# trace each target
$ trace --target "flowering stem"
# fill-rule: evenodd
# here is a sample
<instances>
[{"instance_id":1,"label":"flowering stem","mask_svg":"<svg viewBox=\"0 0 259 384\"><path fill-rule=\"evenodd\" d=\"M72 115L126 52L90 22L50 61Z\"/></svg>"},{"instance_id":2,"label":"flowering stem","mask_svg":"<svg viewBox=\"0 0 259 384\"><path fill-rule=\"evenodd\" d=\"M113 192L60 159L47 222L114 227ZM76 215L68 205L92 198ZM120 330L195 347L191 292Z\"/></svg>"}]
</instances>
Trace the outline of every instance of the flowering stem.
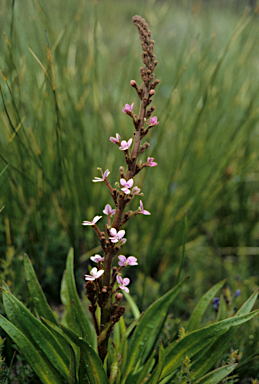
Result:
<instances>
[{"instance_id":1,"label":"flowering stem","mask_svg":"<svg viewBox=\"0 0 259 384\"><path fill-rule=\"evenodd\" d=\"M125 266L138 264L134 255L127 258L123 255L118 256L120 268L112 267L113 260L126 240L124 236L126 230L120 228L131 218L139 214L150 215L150 212L144 209L141 199L140 206L135 212L129 211L124 213L126 207L136 195L140 195L140 188L133 186L133 178L143 167L153 167L157 165L150 156L143 165L143 162L137 163L138 157L149 147L148 143L141 145L141 141L151 128L159 123L156 116L152 117L148 126L147 120L153 112L156 107L147 108L152 101L151 98L155 93L154 89L160 81L154 79L153 71L157 63L153 51L154 41L150 40L151 35L145 20L138 16L133 16L133 22L138 28L143 52L142 59L144 66L140 68L142 83L139 88L135 80L131 80L130 84L136 91L141 101L139 117L133 111L134 103L125 105L122 111L131 117L134 125L134 140L131 153L129 149L133 139L122 140L117 132L115 137L110 137L110 141L119 146L120 151L124 151L127 168L126 173L121 165L120 170L120 185L121 191L111 186L107 179L110 173L108 169L104 172L99 168L102 177L95 177L93 182L104 182L108 188L116 208L114 210L108 203L105 207L103 213L109 216L105 232L101 232L95 223L102 218L96 215L92 221L84 221L82 225L91 225L96 232L105 256L96 255L90 259L98 263L98 271L96 267L90 271L90 275L86 275L86 286L87 296L91 303L89 307L98 339L98 352L100 357L103 362L108 352L108 341L115 324L125 312L125 306L119 305L124 295L118 292L119 289L129 292L128 285L130 281L129 277L123 278L120 273ZM101 311L101 318L99 324L96 315L97 303ZM117 279L118 287L113 288Z\"/></svg>"}]
</instances>

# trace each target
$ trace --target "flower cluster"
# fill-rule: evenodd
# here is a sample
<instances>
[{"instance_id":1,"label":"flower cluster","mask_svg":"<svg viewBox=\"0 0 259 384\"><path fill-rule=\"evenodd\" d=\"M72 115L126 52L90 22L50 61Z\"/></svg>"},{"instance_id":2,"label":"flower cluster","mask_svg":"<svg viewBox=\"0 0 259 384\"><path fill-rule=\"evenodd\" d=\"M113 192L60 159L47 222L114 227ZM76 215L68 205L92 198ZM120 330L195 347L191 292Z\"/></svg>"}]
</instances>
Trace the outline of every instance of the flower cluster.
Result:
<instances>
[{"instance_id":1,"label":"flower cluster","mask_svg":"<svg viewBox=\"0 0 259 384\"><path fill-rule=\"evenodd\" d=\"M126 231L122 228L127 221L138 214L151 215L149 211L145 209L142 200L139 201L139 206L135 211L127 210L127 206L136 198L143 195L140 188L134 182L134 178L145 166L150 168L158 166L153 157L147 157L146 162L137 159L149 147L148 143L141 144L141 140L145 137L151 128L159 124L157 116L152 116L155 107L150 105L155 92L155 88L159 81L154 79L154 70L157 64L153 51L154 42L150 38L150 33L144 20L136 16L132 19L139 31L143 51L142 58L144 66L140 69L142 83L139 88L135 80L131 80L130 84L136 91L141 103L138 117L134 112L134 103L126 104L121 111L131 117L135 130L133 138L122 139L119 133L109 139L112 143L117 145L125 157L127 169L121 166L119 181L113 187L108 180L110 172L107 168L104 172L100 167L101 177L94 177L93 182L103 182L108 188L114 205L106 204L102 212L107 218L107 222L103 231L99 229L97 223L102 217L97 215L90 221L83 221L83 226L92 226L98 236L103 255L96 254L89 259L98 265L90 270L89 274L85 274L87 296L91 303L89 307L97 334L105 334L105 341L100 341L98 348L100 356L103 360L107 352L108 338L114 324L124 312L125 307L118 305L124 296L116 291L120 290L129 293L130 278L121 276L122 270L128 266L137 266L138 262L135 256L127 257L119 253L121 248L126 242ZM101 310L101 320L100 325L96 316L97 303ZM114 260L118 254L118 265L114 266ZM113 305L115 299L116 305Z\"/></svg>"}]
</instances>

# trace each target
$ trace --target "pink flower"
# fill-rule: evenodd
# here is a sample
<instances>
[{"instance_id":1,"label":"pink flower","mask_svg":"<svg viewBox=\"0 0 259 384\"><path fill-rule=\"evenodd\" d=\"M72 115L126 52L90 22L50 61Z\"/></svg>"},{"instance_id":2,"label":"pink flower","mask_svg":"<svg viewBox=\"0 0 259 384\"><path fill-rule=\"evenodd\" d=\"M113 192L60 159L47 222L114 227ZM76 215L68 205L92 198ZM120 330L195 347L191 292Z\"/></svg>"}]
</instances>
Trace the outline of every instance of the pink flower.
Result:
<instances>
[{"instance_id":1,"label":"pink flower","mask_svg":"<svg viewBox=\"0 0 259 384\"><path fill-rule=\"evenodd\" d=\"M129 285L130 281L130 279L128 278L124 278L124 280L121 276L117 275L116 278L119 285L120 289L124 290L128 293L129 293L129 289L125 286Z\"/></svg>"},{"instance_id":2,"label":"pink flower","mask_svg":"<svg viewBox=\"0 0 259 384\"><path fill-rule=\"evenodd\" d=\"M98 263L104 260L104 257L99 256L101 255L96 254L95 256L90 257L91 260L97 263Z\"/></svg>"},{"instance_id":3,"label":"pink flower","mask_svg":"<svg viewBox=\"0 0 259 384\"><path fill-rule=\"evenodd\" d=\"M151 213L149 211L145 210L144 211L143 203L140 199L140 208L139 206L140 213L144 214L145 215L151 215Z\"/></svg>"},{"instance_id":4,"label":"pink flower","mask_svg":"<svg viewBox=\"0 0 259 384\"><path fill-rule=\"evenodd\" d=\"M126 239L123 239L123 237L125 234L125 230L120 230L117 234L117 230L115 228L111 228L110 231L110 235L112 236L108 238L110 239L112 243L116 243L120 241L123 245L126 241Z\"/></svg>"},{"instance_id":5,"label":"pink flower","mask_svg":"<svg viewBox=\"0 0 259 384\"><path fill-rule=\"evenodd\" d=\"M157 117L155 116L151 118L150 119L150 125L155 126L159 124L159 121L157 121Z\"/></svg>"},{"instance_id":6,"label":"pink flower","mask_svg":"<svg viewBox=\"0 0 259 384\"><path fill-rule=\"evenodd\" d=\"M115 214L116 210L117 209L112 209L110 205L108 203L105 207L105 210L104 208L103 213L111 217Z\"/></svg>"},{"instance_id":7,"label":"pink flower","mask_svg":"<svg viewBox=\"0 0 259 384\"><path fill-rule=\"evenodd\" d=\"M90 275L85 275L85 280L90 280L92 281L99 278L104 272L104 270L97 270L97 268L95 267L90 271Z\"/></svg>"},{"instance_id":8,"label":"pink flower","mask_svg":"<svg viewBox=\"0 0 259 384\"><path fill-rule=\"evenodd\" d=\"M93 177L95 178L91 181L96 182L101 182L105 180L108 176L110 173L110 171L108 169L103 173L102 169L98 168L101 172L102 176L102 178L97 177Z\"/></svg>"},{"instance_id":9,"label":"pink flower","mask_svg":"<svg viewBox=\"0 0 259 384\"><path fill-rule=\"evenodd\" d=\"M121 266L124 266L125 267L129 265L131 266L138 265L137 260L137 258L133 256L131 256L127 258L123 255L119 255L118 258L120 261L117 263Z\"/></svg>"},{"instance_id":10,"label":"pink flower","mask_svg":"<svg viewBox=\"0 0 259 384\"><path fill-rule=\"evenodd\" d=\"M135 186L134 188L133 186L132 193L135 195L139 195L139 194L141 190L139 187Z\"/></svg>"},{"instance_id":11,"label":"pink flower","mask_svg":"<svg viewBox=\"0 0 259 384\"><path fill-rule=\"evenodd\" d=\"M127 104L125 106L122 110L123 113L126 113L131 114L134 104L133 102L131 105Z\"/></svg>"},{"instance_id":12,"label":"pink flower","mask_svg":"<svg viewBox=\"0 0 259 384\"><path fill-rule=\"evenodd\" d=\"M120 189L126 194L130 194L131 192L129 188L131 188L132 187L134 182L132 178L127 181L125 179L121 178L120 180L120 184L124 187Z\"/></svg>"},{"instance_id":13,"label":"pink flower","mask_svg":"<svg viewBox=\"0 0 259 384\"><path fill-rule=\"evenodd\" d=\"M112 137L110 137L110 140L111 142L119 145L120 143L120 136L117 132L116 134L116 138Z\"/></svg>"},{"instance_id":14,"label":"pink flower","mask_svg":"<svg viewBox=\"0 0 259 384\"><path fill-rule=\"evenodd\" d=\"M131 137L128 141L124 140L121 141L121 147L120 145L119 149L124 151L125 150L126 150L130 147L132 142L132 138Z\"/></svg>"},{"instance_id":15,"label":"pink flower","mask_svg":"<svg viewBox=\"0 0 259 384\"><path fill-rule=\"evenodd\" d=\"M148 157L146 165L152 167L156 166L158 164L152 160L154 160L154 158L150 157Z\"/></svg>"},{"instance_id":16,"label":"pink flower","mask_svg":"<svg viewBox=\"0 0 259 384\"><path fill-rule=\"evenodd\" d=\"M102 217L103 216L95 216L93 220L91 221L83 221L82 225L86 225L85 226L89 225L94 226L98 220L99 221Z\"/></svg>"}]
</instances>

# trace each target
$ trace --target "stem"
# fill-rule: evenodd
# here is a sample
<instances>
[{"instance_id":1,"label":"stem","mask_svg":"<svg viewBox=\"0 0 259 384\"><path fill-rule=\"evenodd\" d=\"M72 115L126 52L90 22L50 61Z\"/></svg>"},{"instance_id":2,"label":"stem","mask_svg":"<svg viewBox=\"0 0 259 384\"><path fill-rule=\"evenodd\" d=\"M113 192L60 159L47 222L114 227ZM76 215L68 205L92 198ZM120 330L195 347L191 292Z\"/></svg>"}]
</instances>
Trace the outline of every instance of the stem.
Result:
<instances>
[{"instance_id":1,"label":"stem","mask_svg":"<svg viewBox=\"0 0 259 384\"><path fill-rule=\"evenodd\" d=\"M137 126L135 130L135 137L133 145L133 147L131 155L131 162L129 162L128 167L126 178L127 180L131 178L135 175L136 169L137 160L139 153L140 145L141 143L142 133L144 129L144 120L146 111L148 96L149 98L149 90L145 84L143 82L143 86L144 94L143 98L141 101L140 111L138 121L139 121Z\"/></svg>"}]
</instances>

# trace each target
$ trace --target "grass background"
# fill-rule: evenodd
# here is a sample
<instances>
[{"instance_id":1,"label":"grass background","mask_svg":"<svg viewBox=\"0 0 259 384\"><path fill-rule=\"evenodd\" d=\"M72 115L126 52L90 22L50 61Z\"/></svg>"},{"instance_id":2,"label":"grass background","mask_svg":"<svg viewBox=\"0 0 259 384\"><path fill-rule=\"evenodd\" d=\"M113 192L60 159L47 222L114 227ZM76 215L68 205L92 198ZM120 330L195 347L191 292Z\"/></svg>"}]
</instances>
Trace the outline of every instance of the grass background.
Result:
<instances>
[{"instance_id":1,"label":"grass background","mask_svg":"<svg viewBox=\"0 0 259 384\"><path fill-rule=\"evenodd\" d=\"M125 103L134 103L134 110L138 112L138 98L129 84L130 79L140 80L141 50L138 34L131 20L134 14L140 14L149 24L155 43L155 52L158 64L155 74L161 81L154 98L159 123L147 138L151 146L142 157L153 156L159 165L141 172L135 180L144 193L144 207L153 213L150 217L138 216L126 225L128 242L122 252L139 257L139 268L131 271L133 295L142 309L173 285L177 278L184 234L187 238L182 275L191 274L190 282L174 310L175 314L187 318L202 294L215 283L226 277L231 297L237 289L241 289L241 297L237 298L235 305L239 305L258 287L259 253L259 207L258 179L259 110L258 81L259 53L257 8L246 8L246 1L125 1L83 0L74 2L30 0L2 0L0 31L0 66L2 70L0 112L0 208L4 206L0 216L1 279L8 280L13 292L25 300L29 300L23 289L22 258L25 251L33 261L42 287L53 304L59 302L59 287L67 253L72 245L75 251L79 290L83 285L83 274L87 271L89 257L98 251L98 240L91 228L82 227L81 223L101 213L105 205L112 202L104 185L92 183L93 176L98 176L97 167L111 170L110 181L113 185L119 178L119 166L124 164L123 154L108 140L117 132L127 140L133 133L132 121L120 112ZM257 345L247 332L243 347L256 352ZM136 209L139 202L135 199L131 208ZM51 50L52 66L47 46Z\"/></svg>"}]
</instances>

